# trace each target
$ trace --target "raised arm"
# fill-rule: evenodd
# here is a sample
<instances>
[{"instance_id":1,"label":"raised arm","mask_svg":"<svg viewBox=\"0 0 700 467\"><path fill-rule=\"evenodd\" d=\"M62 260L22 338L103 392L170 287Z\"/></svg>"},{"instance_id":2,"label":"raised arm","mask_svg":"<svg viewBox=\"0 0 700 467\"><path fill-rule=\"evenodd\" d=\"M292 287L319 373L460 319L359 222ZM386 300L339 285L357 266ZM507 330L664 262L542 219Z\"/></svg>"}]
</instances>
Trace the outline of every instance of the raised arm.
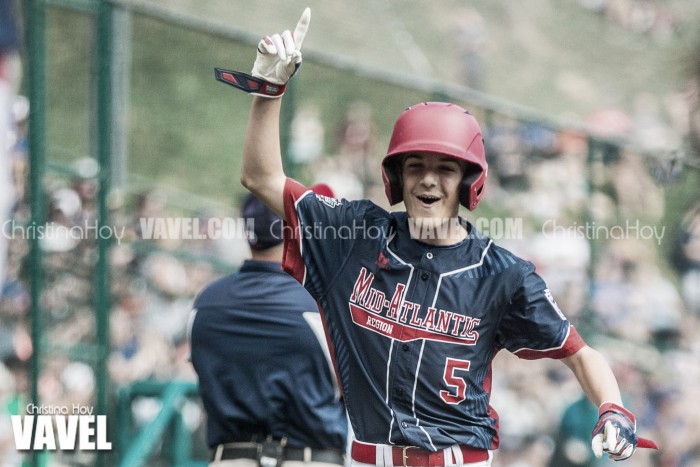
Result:
<instances>
[{"instance_id":1,"label":"raised arm","mask_svg":"<svg viewBox=\"0 0 700 467\"><path fill-rule=\"evenodd\" d=\"M278 214L284 218L283 194L286 178L283 168L279 131L281 100L288 81L300 67L302 59L301 47L310 23L310 10L306 7L293 33L287 30L279 34L264 37L258 44L256 60L250 75L230 70L216 69L217 79L254 95L251 106L245 139L240 179L242 184Z\"/></svg>"},{"instance_id":2,"label":"raised arm","mask_svg":"<svg viewBox=\"0 0 700 467\"><path fill-rule=\"evenodd\" d=\"M254 96L250 111L244 147L240 178L242 184L284 219L283 193L286 177L283 169L280 145L279 124L280 117L281 99L276 99Z\"/></svg>"}]
</instances>

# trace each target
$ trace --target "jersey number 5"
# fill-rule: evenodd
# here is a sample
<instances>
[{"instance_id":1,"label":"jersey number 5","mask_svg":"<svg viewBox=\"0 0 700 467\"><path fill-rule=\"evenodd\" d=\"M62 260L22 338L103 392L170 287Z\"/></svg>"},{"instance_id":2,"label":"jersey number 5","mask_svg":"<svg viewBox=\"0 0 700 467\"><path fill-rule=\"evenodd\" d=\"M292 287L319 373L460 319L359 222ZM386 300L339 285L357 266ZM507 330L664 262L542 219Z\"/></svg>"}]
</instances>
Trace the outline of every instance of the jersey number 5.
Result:
<instances>
[{"instance_id":1,"label":"jersey number 5","mask_svg":"<svg viewBox=\"0 0 700 467\"><path fill-rule=\"evenodd\" d=\"M450 404L458 404L466 399L466 391L467 385L464 377L459 377L455 375L455 371L469 371L470 365L470 361L450 358L446 358L445 373L444 371L443 379L446 384L452 391L442 390L440 392L440 396L445 403Z\"/></svg>"}]
</instances>

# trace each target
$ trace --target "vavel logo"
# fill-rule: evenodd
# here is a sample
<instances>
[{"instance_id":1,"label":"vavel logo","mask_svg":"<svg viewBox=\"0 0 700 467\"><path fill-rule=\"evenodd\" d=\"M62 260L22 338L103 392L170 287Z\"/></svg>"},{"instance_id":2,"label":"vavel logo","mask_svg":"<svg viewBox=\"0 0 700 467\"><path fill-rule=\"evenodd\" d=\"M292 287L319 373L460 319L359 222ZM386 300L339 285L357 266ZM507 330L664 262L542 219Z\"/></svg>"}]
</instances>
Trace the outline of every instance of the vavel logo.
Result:
<instances>
[{"instance_id":1,"label":"vavel logo","mask_svg":"<svg viewBox=\"0 0 700 467\"><path fill-rule=\"evenodd\" d=\"M71 407L48 407L29 404L26 408L27 415L19 415L11 416L15 442L15 447L18 451L33 450L100 450L108 450L112 449L112 443L107 440L107 421L105 415L93 415L94 408L75 404Z\"/></svg>"}]
</instances>

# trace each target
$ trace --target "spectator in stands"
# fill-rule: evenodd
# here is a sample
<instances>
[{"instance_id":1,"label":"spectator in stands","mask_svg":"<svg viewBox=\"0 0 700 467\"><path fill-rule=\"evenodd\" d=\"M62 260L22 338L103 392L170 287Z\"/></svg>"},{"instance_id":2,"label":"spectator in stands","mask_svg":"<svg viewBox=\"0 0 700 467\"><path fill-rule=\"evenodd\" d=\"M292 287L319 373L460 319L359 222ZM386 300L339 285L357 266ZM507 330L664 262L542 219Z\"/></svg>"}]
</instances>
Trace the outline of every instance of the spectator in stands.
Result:
<instances>
[{"instance_id":1,"label":"spectator in stands","mask_svg":"<svg viewBox=\"0 0 700 467\"><path fill-rule=\"evenodd\" d=\"M124 285L123 289L119 291L117 302L110 314L111 350L109 358L109 367L110 377L116 384L125 385L137 380L158 377L169 377L168 356L169 350L167 341L160 333L156 333L143 319L143 315L146 311L145 292L136 290L134 286Z\"/></svg>"},{"instance_id":2,"label":"spectator in stands","mask_svg":"<svg viewBox=\"0 0 700 467\"><path fill-rule=\"evenodd\" d=\"M16 382L13 375L4 363L0 363L0 465L5 466L22 465L22 456L15 448L15 442L13 430L11 422L11 415L16 415L17 411L17 404Z\"/></svg>"},{"instance_id":3,"label":"spectator in stands","mask_svg":"<svg viewBox=\"0 0 700 467\"><path fill-rule=\"evenodd\" d=\"M10 214L15 202L15 192L12 176L11 142L7 137L14 132L14 120L12 110L16 94L21 78L21 64L19 56L20 38L17 19L15 15L13 0L0 0L0 225L4 225L5 221L9 219ZM8 246L8 239L6 235L0 234L0 291L5 277Z\"/></svg>"},{"instance_id":4,"label":"spectator in stands","mask_svg":"<svg viewBox=\"0 0 700 467\"><path fill-rule=\"evenodd\" d=\"M674 250L674 264L681 275L681 284L683 297L689 310L700 316L700 203L697 203L692 209L687 212L683 220Z\"/></svg>"},{"instance_id":5,"label":"spectator in stands","mask_svg":"<svg viewBox=\"0 0 700 467\"><path fill-rule=\"evenodd\" d=\"M456 44L458 48L460 60L461 81L466 85L477 90L482 90L484 86L485 67L484 62L484 52L488 45L489 37L487 23L476 8L464 7L455 13L456 19Z\"/></svg>"},{"instance_id":6,"label":"spectator in stands","mask_svg":"<svg viewBox=\"0 0 700 467\"><path fill-rule=\"evenodd\" d=\"M700 314L700 203L696 203L696 205L688 211L683 220L681 233L676 248L675 264L683 276L683 292L687 305L698 317ZM690 78L689 89L689 139L693 150L696 156L700 155L700 57L700 41L696 47L696 52L693 56L695 61L692 65L693 73Z\"/></svg>"},{"instance_id":7,"label":"spectator in stands","mask_svg":"<svg viewBox=\"0 0 700 467\"><path fill-rule=\"evenodd\" d=\"M310 101L300 105L291 122L291 131L289 147L289 154L292 161L297 164L307 164L315 161L323 155L325 140L325 128L321 119L320 110L318 106Z\"/></svg>"}]
</instances>

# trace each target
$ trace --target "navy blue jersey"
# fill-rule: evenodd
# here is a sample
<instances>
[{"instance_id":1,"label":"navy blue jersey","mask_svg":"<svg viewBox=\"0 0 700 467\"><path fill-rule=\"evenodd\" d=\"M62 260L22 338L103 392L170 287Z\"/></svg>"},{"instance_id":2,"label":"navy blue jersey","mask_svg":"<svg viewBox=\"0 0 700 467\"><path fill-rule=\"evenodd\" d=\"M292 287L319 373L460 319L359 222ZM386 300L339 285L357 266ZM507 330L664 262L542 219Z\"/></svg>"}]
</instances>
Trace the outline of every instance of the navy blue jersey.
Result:
<instances>
[{"instance_id":1,"label":"navy blue jersey","mask_svg":"<svg viewBox=\"0 0 700 467\"><path fill-rule=\"evenodd\" d=\"M522 358L561 358L575 353L585 344L556 305L543 280L535 273L534 266L495 244L462 219L470 234L466 240L452 246L434 246L411 239L406 213L389 213L369 201L346 201L315 195L289 178L285 187L285 212L287 221L284 268L301 282L320 305L355 437L363 442L414 446L434 451L456 444L494 450L498 445L498 416L489 404L491 385L491 362L499 350L506 349Z\"/></svg>"},{"instance_id":2,"label":"navy blue jersey","mask_svg":"<svg viewBox=\"0 0 700 467\"><path fill-rule=\"evenodd\" d=\"M222 443L261 440L270 435L278 439L287 437L289 447L345 448L348 428L347 417L338 392L331 364L322 345L324 339L317 304L299 284L282 270L280 263L247 260L239 272L216 281L203 290L196 299L191 331L191 359L199 378L199 389L207 416L207 442L210 448Z\"/></svg>"}]
</instances>

